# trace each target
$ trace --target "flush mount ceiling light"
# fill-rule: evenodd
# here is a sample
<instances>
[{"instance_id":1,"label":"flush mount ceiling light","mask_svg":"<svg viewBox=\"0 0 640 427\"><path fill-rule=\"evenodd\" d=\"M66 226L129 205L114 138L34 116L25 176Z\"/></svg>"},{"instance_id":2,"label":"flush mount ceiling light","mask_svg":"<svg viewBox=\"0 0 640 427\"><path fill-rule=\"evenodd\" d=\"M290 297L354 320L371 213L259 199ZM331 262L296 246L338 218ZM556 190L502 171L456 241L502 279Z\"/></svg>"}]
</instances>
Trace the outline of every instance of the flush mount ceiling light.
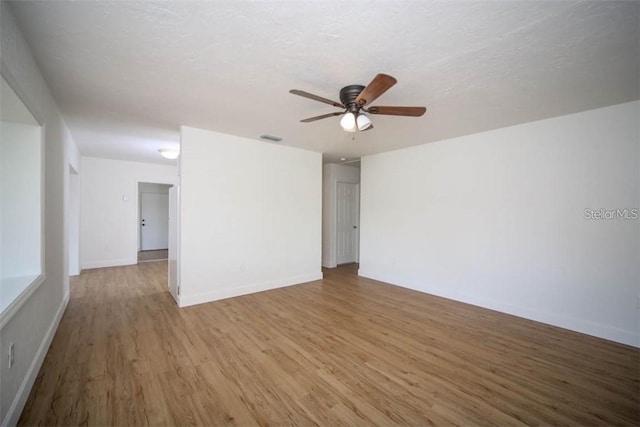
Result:
<instances>
[{"instance_id":1,"label":"flush mount ceiling light","mask_svg":"<svg viewBox=\"0 0 640 427\"><path fill-rule=\"evenodd\" d=\"M369 106L372 102L394 85L397 81L391 76L384 74L378 74L366 87L361 85L351 85L343 87L339 94L341 103L297 89L289 90L290 93L334 106L343 109L343 111L329 113L301 120L301 122L306 123L337 116L343 116L340 121L341 127L348 132L363 131L373 129L372 121L363 113L400 116L421 117L426 111L426 107L384 106Z\"/></svg>"},{"instance_id":2,"label":"flush mount ceiling light","mask_svg":"<svg viewBox=\"0 0 640 427\"><path fill-rule=\"evenodd\" d=\"M174 160L178 158L180 154L179 150L164 149L160 149L159 152L162 156L168 159Z\"/></svg>"}]
</instances>

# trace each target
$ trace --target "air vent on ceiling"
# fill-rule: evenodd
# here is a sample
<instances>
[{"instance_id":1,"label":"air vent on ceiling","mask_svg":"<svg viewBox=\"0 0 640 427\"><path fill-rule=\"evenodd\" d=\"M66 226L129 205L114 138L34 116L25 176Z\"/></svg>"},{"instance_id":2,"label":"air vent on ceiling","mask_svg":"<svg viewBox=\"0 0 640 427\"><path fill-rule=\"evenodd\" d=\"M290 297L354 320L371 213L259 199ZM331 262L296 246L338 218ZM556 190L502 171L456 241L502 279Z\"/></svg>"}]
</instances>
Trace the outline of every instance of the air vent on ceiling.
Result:
<instances>
[{"instance_id":1,"label":"air vent on ceiling","mask_svg":"<svg viewBox=\"0 0 640 427\"><path fill-rule=\"evenodd\" d=\"M274 142L278 142L282 140L282 138L280 137L275 136L267 134L262 134L264 135L260 135L260 138L266 140L272 141Z\"/></svg>"}]
</instances>

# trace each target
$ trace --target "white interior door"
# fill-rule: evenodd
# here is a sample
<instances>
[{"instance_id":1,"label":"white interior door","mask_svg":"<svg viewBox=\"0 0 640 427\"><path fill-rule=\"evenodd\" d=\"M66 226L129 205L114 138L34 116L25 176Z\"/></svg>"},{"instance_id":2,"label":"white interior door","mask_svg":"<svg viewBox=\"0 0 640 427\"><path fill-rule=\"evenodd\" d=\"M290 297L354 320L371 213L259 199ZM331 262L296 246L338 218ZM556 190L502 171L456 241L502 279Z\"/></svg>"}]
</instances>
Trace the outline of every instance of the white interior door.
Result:
<instances>
[{"instance_id":1,"label":"white interior door","mask_svg":"<svg viewBox=\"0 0 640 427\"><path fill-rule=\"evenodd\" d=\"M178 301L179 288L178 281L178 226L179 222L178 217L178 190L177 186L172 186L169 190L169 238L168 261L168 282L169 290L174 299Z\"/></svg>"},{"instance_id":2,"label":"white interior door","mask_svg":"<svg viewBox=\"0 0 640 427\"><path fill-rule=\"evenodd\" d=\"M140 193L140 236L141 240L140 245L141 250L147 250L168 249L168 213L169 207L168 194L154 193Z\"/></svg>"},{"instance_id":3,"label":"white interior door","mask_svg":"<svg viewBox=\"0 0 640 427\"><path fill-rule=\"evenodd\" d=\"M337 264L351 263L358 261L359 230L359 184L337 182L337 198L336 202L337 208L337 237L336 258Z\"/></svg>"}]
</instances>

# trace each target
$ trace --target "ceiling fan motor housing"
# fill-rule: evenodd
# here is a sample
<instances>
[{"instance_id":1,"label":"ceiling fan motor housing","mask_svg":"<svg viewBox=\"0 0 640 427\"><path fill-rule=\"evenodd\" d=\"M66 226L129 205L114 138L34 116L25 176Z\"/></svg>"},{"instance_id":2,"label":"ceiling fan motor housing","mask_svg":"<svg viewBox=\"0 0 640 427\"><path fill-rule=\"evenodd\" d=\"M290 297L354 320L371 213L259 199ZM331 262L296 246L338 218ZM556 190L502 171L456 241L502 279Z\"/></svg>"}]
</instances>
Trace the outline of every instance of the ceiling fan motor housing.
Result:
<instances>
[{"instance_id":1,"label":"ceiling fan motor housing","mask_svg":"<svg viewBox=\"0 0 640 427\"><path fill-rule=\"evenodd\" d=\"M362 91L364 90L365 86L359 85L348 85L350 86L343 87L340 91L340 99L343 105L345 105L350 112L357 113L360 107L356 104L355 100Z\"/></svg>"}]
</instances>

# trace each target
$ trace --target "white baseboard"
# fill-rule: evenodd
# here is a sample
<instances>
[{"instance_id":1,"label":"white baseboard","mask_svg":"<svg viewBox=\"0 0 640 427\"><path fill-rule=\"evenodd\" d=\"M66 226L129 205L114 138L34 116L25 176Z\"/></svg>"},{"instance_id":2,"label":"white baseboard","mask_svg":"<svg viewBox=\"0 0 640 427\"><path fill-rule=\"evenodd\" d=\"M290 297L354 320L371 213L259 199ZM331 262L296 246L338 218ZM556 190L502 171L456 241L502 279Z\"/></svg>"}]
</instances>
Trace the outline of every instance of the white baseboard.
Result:
<instances>
[{"instance_id":1,"label":"white baseboard","mask_svg":"<svg viewBox=\"0 0 640 427\"><path fill-rule=\"evenodd\" d=\"M137 258L126 258L124 259L106 260L102 260L90 261L83 263L81 267L81 271L85 269L101 268L119 266L133 265L137 264Z\"/></svg>"},{"instance_id":2,"label":"white baseboard","mask_svg":"<svg viewBox=\"0 0 640 427\"><path fill-rule=\"evenodd\" d=\"M573 318L562 314L548 312L512 304L507 302L470 294L457 292L436 292L431 289L404 283L398 283L396 279L384 274L361 268L358 273L359 276L376 280L421 292L493 310L523 318L585 334L640 348L640 334L634 331L629 331L603 324L597 323L584 319Z\"/></svg>"},{"instance_id":3,"label":"white baseboard","mask_svg":"<svg viewBox=\"0 0 640 427\"><path fill-rule=\"evenodd\" d=\"M299 284L323 279L323 275L322 271L317 273L296 276L264 282L232 288L218 289L210 292L192 295L180 295L178 305L182 307L205 303L238 296ZM186 284L182 283L180 287L184 290Z\"/></svg>"},{"instance_id":4,"label":"white baseboard","mask_svg":"<svg viewBox=\"0 0 640 427\"><path fill-rule=\"evenodd\" d=\"M44 337L32 361L4 420L2 420L2 426L16 426L18 421L31 390L53 339L63 314L69 301L69 292L67 291L55 315L53 320Z\"/></svg>"}]
</instances>

